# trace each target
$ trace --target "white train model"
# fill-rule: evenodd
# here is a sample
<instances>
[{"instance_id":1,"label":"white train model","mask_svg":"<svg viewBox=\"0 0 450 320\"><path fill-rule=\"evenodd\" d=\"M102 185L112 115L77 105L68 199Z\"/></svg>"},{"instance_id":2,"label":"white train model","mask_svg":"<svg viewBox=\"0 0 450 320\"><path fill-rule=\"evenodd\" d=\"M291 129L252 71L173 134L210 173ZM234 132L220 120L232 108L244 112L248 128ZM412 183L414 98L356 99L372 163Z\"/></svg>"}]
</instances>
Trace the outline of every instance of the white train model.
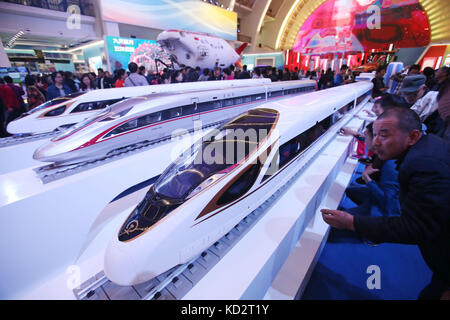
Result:
<instances>
[{"instance_id":1,"label":"white train model","mask_svg":"<svg viewBox=\"0 0 450 320\"><path fill-rule=\"evenodd\" d=\"M213 244L293 177L312 154L314 142L328 130L338 131L340 117L371 93L372 86L371 82L361 82L267 103L250 110L227 123L195 144L168 167L125 221L115 237L110 242L105 252L104 269L106 276L117 285L135 285L146 281L177 265L188 262ZM204 160L210 154L215 161L209 162Z\"/></svg>"},{"instance_id":2,"label":"white train model","mask_svg":"<svg viewBox=\"0 0 450 320\"><path fill-rule=\"evenodd\" d=\"M50 132L58 128L62 128L71 126L102 111L108 106L127 98L165 92L174 92L182 90L206 90L220 88L236 87L252 85L260 85L271 82L270 79L248 79L244 80L214 81L191 82L171 84L118 88L104 89L70 94L66 96L53 99L25 113L19 118L9 123L6 130L11 134L34 134Z\"/></svg>"},{"instance_id":3,"label":"white train model","mask_svg":"<svg viewBox=\"0 0 450 320\"><path fill-rule=\"evenodd\" d=\"M220 123L237 115L260 103L287 95L295 95L313 91L316 87L316 82L309 80L280 82L246 86L237 86L224 89L197 91L186 91L161 93L127 99L112 105L102 112L77 124L44 144L34 152L33 159L47 162L52 162L60 165L80 162L98 158L106 155L112 151L142 141L153 141L170 138L177 129L193 130L197 123L202 123L198 129Z\"/></svg>"}]
</instances>

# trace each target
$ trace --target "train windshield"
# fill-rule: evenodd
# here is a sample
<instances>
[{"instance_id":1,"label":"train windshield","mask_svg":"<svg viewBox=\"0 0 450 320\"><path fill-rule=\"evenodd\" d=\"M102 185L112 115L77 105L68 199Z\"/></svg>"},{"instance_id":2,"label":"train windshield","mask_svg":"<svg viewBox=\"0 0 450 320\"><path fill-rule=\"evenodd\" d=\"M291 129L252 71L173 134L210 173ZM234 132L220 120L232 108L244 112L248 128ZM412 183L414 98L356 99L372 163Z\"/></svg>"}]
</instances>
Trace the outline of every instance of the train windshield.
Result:
<instances>
[{"instance_id":1,"label":"train windshield","mask_svg":"<svg viewBox=\"0 0 450 320\"><path fill-rule=\"evenodd\" d=\"M179 157L160 177L154 186L155 193L160 197L165 199L171 203L175 203L183 201L199 192L208 185L233 169L243 160L247 158L269 134L278 117L278 112L270 109L255 109L248 112L231 121L196 143Z\"/></svg>"},{"instance_id":2,"label":"train windshield","mask_svg":"<svg viewBox=\"0 0 450 320\"><path fill-rule=\"evenodd\" d=\"M79 129L89 125L109 115L110 111L110 107L106 107L106 109L82 121L77 123L66 130L61 134L52 139L52 141L58 141L65 138L70 135L79 130Z\"/></svg>"},{"instance_id":3,"label":"train windshield","mask_svg":"<svg viewBox=\"0 0 450 320\"><path fill-rule=\"evenodd\" d=\"M81 95L85 93L86 92L76 92L78 93L73 93L63 97L59 97L46 102L27 112L26 114L28 115L36 112L51 106L72 100L72 99Z\"/></svg>"}]
</instances>

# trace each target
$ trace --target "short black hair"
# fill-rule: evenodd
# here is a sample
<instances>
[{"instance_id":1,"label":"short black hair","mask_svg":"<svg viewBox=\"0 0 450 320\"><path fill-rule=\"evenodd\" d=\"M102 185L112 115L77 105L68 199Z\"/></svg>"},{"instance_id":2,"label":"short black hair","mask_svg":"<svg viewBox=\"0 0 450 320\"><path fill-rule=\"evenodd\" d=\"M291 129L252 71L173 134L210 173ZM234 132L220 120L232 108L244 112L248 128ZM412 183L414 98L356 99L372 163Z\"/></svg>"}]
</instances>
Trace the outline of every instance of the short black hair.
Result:
<instances>
[{"instance_id":1,"label":"short black hair","mask_svg":"<svg viewBox=\"0 0 450 320\"><path fill-rule=\"evenodd\" d=\"M420 70L420 65L418 64L415 64L411 65L411 66L409 70L413 69L421 71Z\"/></svg>"},{"instance_id":2,"label":"short black hair","mask_svg":"<svg viewBox=\"0 0 450 320\"><path fill-rule=\"evenodd\" d=\"M52 80L55 81L56 75L59 74L62 76L60 77L64 77L64 75L62 71L55 71L57 72L53 72L51 75Z\"/></svg>"},{"instance_id":3,"label":"short black hair","mask_svg":"<svg viewBox=\"0 0 450 320\"><path fill-rule=\"evenodd\" d=\"M137 72L138 68L138 65L136 63L132 62L128 64L128 68L130 72L130 73L134 73Z\"/></svg>"},{"instance_id":4,"label":"short black hair","mask_svg":"<svg viewBox=\"0 0 450 320\"><path fill-rule=\"evenodd\" d=\"M34 85L36 81L35 82L35 77L32 75L26 75L25 78L25 82L26 86L30 86Z\"/></svg>"},{"instance_id":5,"label":"short black hair","mask_svg":"<svg viewBox=\"0 0 450 320\"><path fill-rule=\"evenodd\" d=\"M98 68L97 71L100 72L100 71L104 73L104 70L102 68Z\"/></svg>"},{"instance_id":6,"label":"short black hair","mask_svg":"<svg viewBox=\"0 0 450 320\"><path fill-rule=\"evenodd\" d=\"M348 66L345 64L343 64L340 69L340 71L348 69Z\"/></svg>"},{"instance_id":7,"label":"short black hair","mask_svg":"<svg viewBox=\"0 0 450 320\"><path fill-rule=\"evenodd\" d=\"M381 71L386 69L386 66L379 66L376 71L376 73L382 72Z\"/></svg>"},{"instance_id":8,"label":"short black hair","mask_svg":"<svg viewBox=\"0 0 450 320\"><path fill-rule=\"evenodd\" d=\"M9 84L13 83L13 79L8 75L3 78L5 82Z\"/></svg>"},{"instance_id":9,"label":"short black hair","mask_svg":"<svg viewBox=\"0 0 450 320\"><path fill-rule=\"evenodd\" d=\"M391 94L384 94L376 99L375 102L375 103L380 105L383 109L383 110L387 110L388 108L399 107L403 107L404 105L402 104L400 99Z\"/></svg>"},{"instance_id":10,"label":"short black hair","mask_svg":"<svg viewBox=\"0 0 450 320\"><path fill-rule=\"evenodd\" d=\"M397 119L398 128L404 133L408 133L414 130L422 131L422 127L420 119L416 112L408 108L398 107L394 107L384 111L376 120L384 119L389 117L393 117Z\"/></svg>"},{"instance_id":11,"label":"short black hair","mask_svg":"<svg viewBox=\"0 0 450 320\"><path fill-rule=\"evenodd\" d=\"M450 75L450 68L446 66L442 66L442 67L438 69L438 70L440 69L446 73L447 77Z\"/></svg>"}]
</instances>

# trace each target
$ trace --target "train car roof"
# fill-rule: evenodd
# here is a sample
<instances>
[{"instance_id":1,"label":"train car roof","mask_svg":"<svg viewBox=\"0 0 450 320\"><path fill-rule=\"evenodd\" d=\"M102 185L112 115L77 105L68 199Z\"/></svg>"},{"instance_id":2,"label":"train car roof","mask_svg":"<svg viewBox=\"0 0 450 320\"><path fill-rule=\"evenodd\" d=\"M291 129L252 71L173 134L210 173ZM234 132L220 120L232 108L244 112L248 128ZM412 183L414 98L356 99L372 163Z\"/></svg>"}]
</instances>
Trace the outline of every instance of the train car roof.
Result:
<instances>
[{"instance_id":1,"label":"train car roof","mask_svg":"<svg viewBox=\"0 0 450 320\"><path fill-rule=\"evenodd\" d=\"M176 102L182 97L189 98L193 98L205 95L218 95L226 93L230 91L243 90L249 90L249 88L255 87L254 85L248 84L249 85L238 87L226 87L211 89L186 90L182 90L167 92L160 92L128 98L126 100L117 102L111 106L112 110L116 109L117 107L122 108L126 106L135 107L134 112L135 113L145 110L149 108L148 102L154 104L154 106L158 106L169 103ZM284 86L295 85L296 83L313 84L315 85L315 81L311 80L299 80L294 83L293 81L287 82L279 82L267 84L274 87L279 86ZM185 101L178 106L188 103ZM164 97L165 101L161 101Z\"/></svg>"},{"instance_id":2,"label":"train car roof","mask_svg":"<svg viewBox=\"0 0 450 320\"><path fill-rule=\"evenodd\" d=\"M350 84L325 90L318 91L276 101L265 103L256 108L262 108L273 109L280 112L280 116L277 125L278 131L281 137L280 143L284 143L300 133L305 131L329 116L371 89L373 85L369 80L356 83Z\"/></svg>"},{"instance_id":3,"label":"train car roof","mask_svg":"<svg viewBox=\"0 0 450 320\"><path fill-rule=\"evenodd\" d=\"M229 82L211 82L192 82L168 84L153 85L132 87L114 88L95 90L87 92L82 95L77 99L81 102L106 100L113 99L118 99L124 97L140 96L165 92L169 90L172 92L175 91L186 91L197 90L196 88L188 89L194 86L199 86L198 90L211 90L212 87L217 88L217 86L223 85L223 88L245 86L261 85L271 83L270 79L240 79L238 80L233 80L231 87ZM201 89L203 85L205 88Z\"/></svg>"}]
</instances>

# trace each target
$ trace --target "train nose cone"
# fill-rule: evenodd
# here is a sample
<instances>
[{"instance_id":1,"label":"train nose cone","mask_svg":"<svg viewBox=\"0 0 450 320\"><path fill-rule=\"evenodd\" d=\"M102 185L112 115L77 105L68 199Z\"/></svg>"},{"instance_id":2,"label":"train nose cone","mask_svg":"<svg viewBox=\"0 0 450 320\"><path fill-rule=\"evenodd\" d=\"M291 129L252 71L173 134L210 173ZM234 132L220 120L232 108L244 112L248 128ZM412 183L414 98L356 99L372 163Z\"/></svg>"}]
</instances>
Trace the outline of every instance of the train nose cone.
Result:
<instances>
[{"instance_id":1,"label":"train nose cone","mask_svg":"<svg viewBox=\"0 0 450 320\"><path fill-rule=\"evenodd\" d=\"M145 267L136 262L140 260L139 257L132 258L135 255L145 255L145 252L128 252L117 246L117 243L112 242L106 249L104 263L104 272L108 279L121 286L127 286L140 284L157 276L157 274L148 271Z\"/></svg>"},{"instance_id":2,"label":"train nose cone","mask_svg":"<svg viewBox=\"0 0 450 320\"><path fill-rule=\"evenodd\" d=\"M135 265L131 256L118 248L113 246L109 245L105 253L104 268L105 276L113 282L119 285L124 286L128 286L133 284L134 276L136 274Z\"/></svg>"},{"instance_id":3,"label":"train nose cone","mask_svg":"<svg viewBox=\"0 0 450 320\"><path fill-rule=\"evenodd\" d=\"M33 154L33 159L40 161L47 162L55 162L58 160L55 153L54 149L55 149L52 143L47 143L37 148Z\"/></svg>"}]
</instances>

